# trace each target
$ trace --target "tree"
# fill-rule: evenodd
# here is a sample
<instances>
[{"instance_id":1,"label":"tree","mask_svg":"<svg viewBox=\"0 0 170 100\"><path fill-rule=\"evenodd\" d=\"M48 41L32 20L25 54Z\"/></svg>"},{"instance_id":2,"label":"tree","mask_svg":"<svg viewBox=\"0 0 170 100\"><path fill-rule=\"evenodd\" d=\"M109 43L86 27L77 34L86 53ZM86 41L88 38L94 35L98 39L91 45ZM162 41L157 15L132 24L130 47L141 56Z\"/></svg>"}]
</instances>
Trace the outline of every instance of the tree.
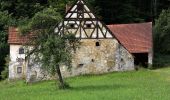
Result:
<instances>
[{"instance_id":1,"label":"tree","mask_svg":"<svg viewBox=\"0 0 170 100\"><path fill-rule=\"evenodd\" d=\"M12 19L10 14L6 11L1 12L0 10L0 76L3 69L4 71L5 67L4 69L5 63L5 58L9 52L9 47L7 41L7 34L8 26L12 24ZM1 76L0 78L1 80Z\"/></svg>"},{"instance_id":2,"label":"tree","mask_svg":"<svg viewBox=\"0 0 170 100\"><path fill-rule=\"evenodd\" d=\"M9 56L6 56L5 59L5 64L3 68L3 72L2 70L0 77L1 75L1 79L5 79L9 77L8 76L9 71L8 70L10 69L8 69L10 58L9 60Z\"/></svg>"},{"instance_id":3,"label":"tree","mask_svg":"<svg viewBox=\"0 0 170 100\"><path fill-rule=\"evenodd\" d=\"M160 53L166 54L170 54L170 9L166 10L163 10L159 16L159 17L156 21L154 28L154 46L155 52Z\"/></svg>"},{"instance_id":4,"label":"tree","mask_svg":"<svg viewBox=\"0 0 170 100\"><path fill-rule=\"evenodd\" d=\"M62 20L61 16L57 11L57 9L53 8L47 8L40 12L36 13L34 17L33 17L28 25L21 28L20 27L21 32L28 32L28 30L36 34L35 36L30 38L32 40L26 45L33 45L33 49L29 50L28 49L28 54L27 56L34 61L38 62L42 65L42 69L47 70L50 74L55 75L57 74L58 75L59 83L59 88L63 89L67 88L68 85L64 82L60 71L60 65L63 64L69 66L71 62L71 53L73 49L76 45L74 44L78 43L78 40L72 35L67 35L61 36L58 34L53 33L56 26L56 22L58 24L63 21Z\"/></svg>"},{"instance_id":5,"label":"tree","mask_svg":"<svg viewBox=\"0 0 170 100\"><path fill-rule=\"evenodd\" d=\"M13 17L16 18L16 19L29 17L30 18L37 12L48 6L48 5L47 1L49 0L1 0L0 5L0 9L4 11L6 10L7 11L11 14L12 14Z\"/></svg>"}]
</instances>

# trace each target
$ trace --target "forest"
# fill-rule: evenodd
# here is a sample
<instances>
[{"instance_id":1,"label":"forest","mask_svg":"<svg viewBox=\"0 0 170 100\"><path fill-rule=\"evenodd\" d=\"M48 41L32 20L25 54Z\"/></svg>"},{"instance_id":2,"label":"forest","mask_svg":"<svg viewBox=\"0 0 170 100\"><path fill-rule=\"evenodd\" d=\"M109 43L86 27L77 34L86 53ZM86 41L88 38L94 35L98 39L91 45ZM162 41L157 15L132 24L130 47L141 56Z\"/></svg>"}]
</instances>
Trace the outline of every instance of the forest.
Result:
<instances>
[{"instance_id":1,"label":"forest","mask_svg":"<svg viewBox=\"0 0 170 100\"><path fill-rule=\"evenodd\" d=\"M170 0L85 0L88 4L93 12L96 14L99 19L107 24L129 23L152 22L150 21L155 22L155 21L159 16L162 11L168 9L170 6ZM4 66L8 66L6 62L7 62L7 57L9 54L9 45L7 42L8 38L8 27L10 26L14 26L16 27L24 25L37 13L43 10L43 9L51 7L57 9L57 13L58 11L63 17L65 14L65 8L67 3L67 5L71 5L77 0L0 0L0 74L6 67ZM2 78L1 76L0 79Z\"/></svg>"}]
</instances>

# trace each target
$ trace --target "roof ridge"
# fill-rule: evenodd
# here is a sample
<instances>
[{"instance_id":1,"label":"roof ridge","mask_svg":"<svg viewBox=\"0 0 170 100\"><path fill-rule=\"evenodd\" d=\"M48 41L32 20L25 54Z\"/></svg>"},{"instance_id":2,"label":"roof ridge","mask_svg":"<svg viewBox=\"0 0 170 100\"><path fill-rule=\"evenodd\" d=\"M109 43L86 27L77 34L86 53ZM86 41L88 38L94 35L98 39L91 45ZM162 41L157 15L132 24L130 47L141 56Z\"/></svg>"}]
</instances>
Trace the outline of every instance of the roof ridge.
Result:
<instances>
[{"instance_id":1,"label":"roof ridge","mask_svg":"<svg viewBox=\"0 0 170 100\"><path fill-rule=\"evenodd\" d=\"M151 23L152 25L152 22L144 22L140 23L123 23L117 24L119 23L115 24L109 24L106 26L115 25L133 25L142 24L146 24Z\"/></svg>"}]
</instances>

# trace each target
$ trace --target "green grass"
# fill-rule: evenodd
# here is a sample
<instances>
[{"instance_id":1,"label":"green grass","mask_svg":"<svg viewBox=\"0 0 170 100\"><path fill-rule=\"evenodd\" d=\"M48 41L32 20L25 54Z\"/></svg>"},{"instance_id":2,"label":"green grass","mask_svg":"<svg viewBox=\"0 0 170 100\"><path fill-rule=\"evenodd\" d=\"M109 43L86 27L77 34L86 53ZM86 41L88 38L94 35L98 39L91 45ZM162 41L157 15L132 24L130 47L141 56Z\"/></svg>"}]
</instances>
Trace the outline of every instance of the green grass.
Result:
<instances>
[{"instance_id":1,"label":"green grass","mask_svg":"<svg viewBox=\"0 0 170 100\"><path fill-rule=\"evenodd\" d=\"M55 81L46 81L34 84L29 85L25 84L26 83L22 81L12 82L10 83L7 81L0 82L0 100L170 100L170 68L166 67L168 68L164 68L155 70L144 70L128 72L116 72L108 74L103 75L91 76L83 76L71 78L66 79L66 80L70 85L72 87L71 89L63 90L58 90L55 85Z\"/></svg>"}]
</instances>

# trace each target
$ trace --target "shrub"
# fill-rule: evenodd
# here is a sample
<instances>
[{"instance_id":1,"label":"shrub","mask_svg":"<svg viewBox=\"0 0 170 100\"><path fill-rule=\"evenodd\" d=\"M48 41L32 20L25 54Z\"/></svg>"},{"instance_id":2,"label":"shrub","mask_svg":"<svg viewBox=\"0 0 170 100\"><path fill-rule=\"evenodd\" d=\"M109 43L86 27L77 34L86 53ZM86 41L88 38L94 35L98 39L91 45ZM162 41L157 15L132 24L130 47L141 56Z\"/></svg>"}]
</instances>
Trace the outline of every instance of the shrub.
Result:
<instances>
[{"instance_id":1,"label":"shrub","mask_svg":"<svg viewBox=\"0 0 170 100\"><path fill-rule=\"evenodd\" d=\"M9 57L8 55L5 59L6 63L5 64L4 69L1 73L1 77L3 80L7 78L8 78L8 69L9 63L10 59L9 61Z\"/></svg>"},{"instance_id":2,"label":"shrub","mask_svg":"<svg viewBox=\"0 0 170 100\"><path fill-rule=\"evenodd\" d=\"M166 10L163 10L161 14L160 14L158 19L156 21L154 28L154 49L156 53L166 54L170 54L170 9Z\"/></svg>"}]
</instances>

